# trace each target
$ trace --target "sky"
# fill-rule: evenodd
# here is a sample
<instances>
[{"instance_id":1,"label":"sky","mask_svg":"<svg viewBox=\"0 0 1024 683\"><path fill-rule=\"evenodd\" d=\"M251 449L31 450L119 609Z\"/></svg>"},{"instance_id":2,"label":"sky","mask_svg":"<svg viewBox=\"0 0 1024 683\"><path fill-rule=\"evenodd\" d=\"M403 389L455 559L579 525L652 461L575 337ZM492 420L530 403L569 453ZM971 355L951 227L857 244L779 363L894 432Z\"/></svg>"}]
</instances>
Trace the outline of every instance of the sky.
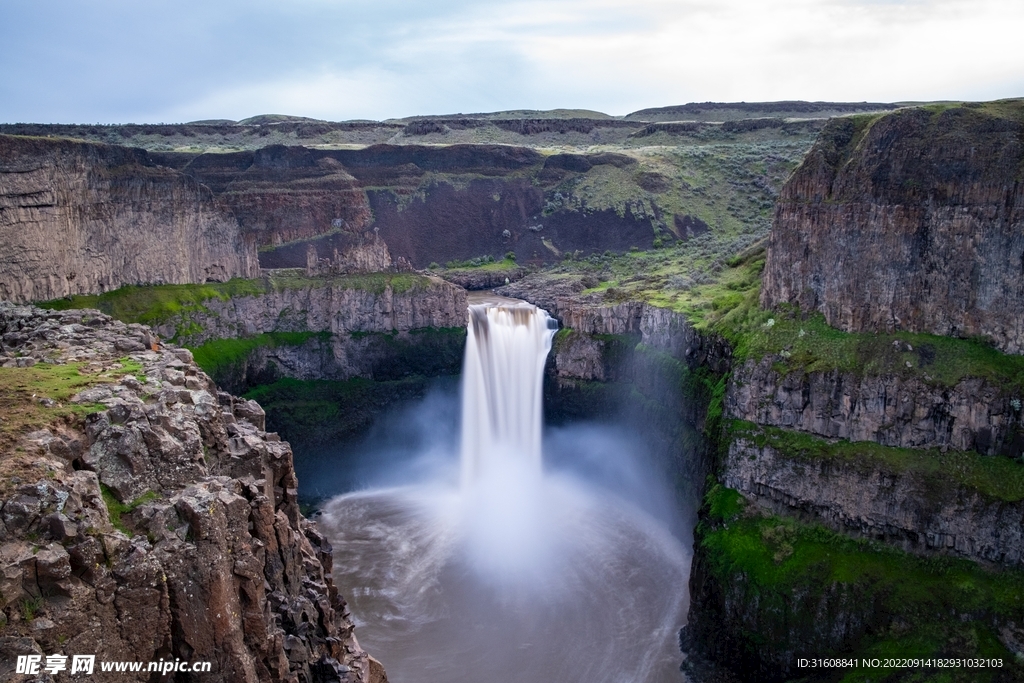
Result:
<instances>
[{"instance_id":1,"label":"sky","mask_svg":"<svg viewBox=\"0 0 1024 683\"><path fill-rule=\"evenodd\" d=\"M620 116L642 108L706 101L768 101L792 99L846 101L984 100L1024 96L1024 3L1019 0L502 0L59 0L1 0L0 5L0 122L83 123L149 123L242 118L272 112L332 120L396 118L417 115L580 107Z\"/></svg>"}]
</instances>

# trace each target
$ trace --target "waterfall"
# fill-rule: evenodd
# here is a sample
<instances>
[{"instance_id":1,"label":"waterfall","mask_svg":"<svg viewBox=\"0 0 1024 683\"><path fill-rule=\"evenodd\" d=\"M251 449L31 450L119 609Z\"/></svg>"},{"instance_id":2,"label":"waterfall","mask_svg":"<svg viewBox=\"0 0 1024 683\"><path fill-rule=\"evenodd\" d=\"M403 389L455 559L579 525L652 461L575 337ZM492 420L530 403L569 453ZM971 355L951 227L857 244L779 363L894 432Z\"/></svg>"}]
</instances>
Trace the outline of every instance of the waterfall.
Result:
<instances>
[{"instance_id":1,"label":"waterfall","mask_svg":"<svg viewBox=\"0 0 1024 683\"><path fill-rule=\"evenodd\" d=\"M317 523L345 561L334 564L334 576L358 622L360 643L386 665L390 680L423 683L531 683L557 681L568 683L679 683L678 628L686 621L689 547L673 536L666 524L623 495L634 489L625 483L642 481L644 502L668 493L658 471L645 474L641 446L622 428L604 425L561 426L562 446L548 434L546 470L541 460L543 370L557 323L531 304L495 303L470 305L461 392L461 444L456 444L454 405L444 426L432 410L413 420L427 432L445 433L444 467L414 484L350 492L329 501ZM430 446L422 455L433 463L438 451ZM377 463L389 461L370 452L366 458ZM573 444L569 461L564 443Z\"/></svg>"},{"instance_id":2,"label":"waterfall","mask_svg":"<svg viewBox=\"0 0 1024 683\"><path fill-rule=\"evenodd\" d=\"M470 306L468 317L468 335L462 378L461 483L464 489L473 485L492 465L503 459L518 460L539 475L541 471L542 393L544 367L557 324L545 311L529 304L505 305L482 304Z\"/></svg>"}]
</instances>

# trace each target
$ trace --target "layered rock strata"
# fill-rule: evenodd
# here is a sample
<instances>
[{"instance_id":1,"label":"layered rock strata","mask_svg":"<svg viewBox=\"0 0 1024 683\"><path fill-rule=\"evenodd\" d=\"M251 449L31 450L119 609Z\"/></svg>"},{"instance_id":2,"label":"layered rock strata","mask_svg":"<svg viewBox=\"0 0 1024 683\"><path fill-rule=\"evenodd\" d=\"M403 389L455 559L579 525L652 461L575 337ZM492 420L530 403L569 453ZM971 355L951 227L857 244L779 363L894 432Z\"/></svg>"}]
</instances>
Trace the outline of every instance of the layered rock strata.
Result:
<instances>
[{"instance_id":1,"label":"layered rock strata","mask_svg":"<svg viewBox=\"0 0 1024 683\"><path fill-rule=\"evenodd\" d=\"M949 387L929 383L917 377L869 376L835 370L811 372L795 371L782 375L773 368L778 358L770 356L758 361L750 360L735 368L725 400L725 408L732 417L760 424L797 430L830 438L875 442L887 446L911 448L947 448L976 451L988 455L1002 454L1019 457L1024 449L1024 435L1021 431L1020 397L1007 389L978 377L968 377Z\"/></svg>"},{"instance_id":2,"label":"layered rock strata","mask_svg":"<svg viewBox=\"0 0 1024 683\"><path fill-rule=\"evenodd\" d=\"M638 338L632 341L682 362L692 369L702 366L719 373L728 367L729 350L727 345L718 335L701 333L681 314L639 301L608 303L601 296L581 294L586 286L582 278L566 278L558 280L528 276L524 279L494 290L501 295L523 299L546 310L573 334L563 338L554 348L554 360L559 378L606 381L614 377L614 360L608 357L610 350L622 341L607 338L611 336L633 335Z\"/></svg>"},{"instance_id":3,"label":"layered rock strata","mask_svg":"<svg viewBox=\"0 0 1024 683\"><path fill-rule=\"evenodd\" d=\"M1020 285L1024 264L1024 184L1019 180L1024 158L1024 122L1019 101L943 108L902 110L874 120L842 118L831 121L797 171L785 185L777 205L764 276L762 304L797 303L804 311L821 310L830 325L847 331L906 330L954 336L985 336L1009 353L1024 353L1024 290Z\"/></svg>"},{"instance_id":4,"label":"layered rock strata","mask_svg":"<svg viewBox=\"0 0 1024 683\"><path fill-rule=\"evenodd\" d=\"M224 281L234 277L255 277L259 271L255 245L244 237L236 221L218 209L209 190L176 171L156 165L143 150L63 140L0 136L0 254L5 265L0 271L0 298L20 302L52 299L75 294L104 292L128 284Z\"/></svg>"},{"instance_id":5,"label":"layered rock strata","mask_svg":"<svg viewBox=\"0 0 1024 683\"><path fill-rule=\"evenodd\" d=\"M210 340L240 337L272 332L329 332L333 334L376 332L400 332L423 328L465 327L467 306L465 290L438 278L404 275L408 282L400 286L382 275L370 282L341 278L315 278L269 287L262 294L209 299L203 302L203 310L185 312L156 326L155 330L164 337L175 337L181 343L194 347Z\"/></svg>"},{"instance_id":6,"label":"layered rock strata","mask_svg":"<svg viewBox=\"0 0 1024 683\"><path fill-rule=\"evenodd\" d=\"M787 350L733 366L725 395L722 455L698 534L691 584L691 612L683 643L694 661L706 656L744 680L823 680L829 674L799 669L798 657L858 655L886 642L921 652L972 657L983 651L976 634L988 634L1008 667L992 680L1018 680L1022 649L1017 622L996 598L987 610L959 607L959 620L947 616L959 585L946 574L948 566L1016 586L1024 552L1024 503L1020 499L1018 460L1024 452L1016 365L995 360L980 373L944 383L928 375L926 363L888 371L794 369ZM985 336L1006 353L1024 353L1024 291L1019 287L1024 247L1024 191L1019 180L1024 157L1024 118L1019 101L903 110L880 117L833 119L781 192L770 239L761 299L764 306L797 305L803 314L819 310L831 326L850 332L916 331L949 336ZM931 581L941 595L891 595L905 578L902 565L923 568L913 581ZM809 547L821 542L822 555L809 563L796 560L798 539ZM742 494L734 510L715 506L736 493ZM885 548L882 544L929 557L926 561ZM842 535L874 541L854 544ZM979 562L984 571L953 557Z\"/></svg>"},{"instance_id":7,"label":"layered rock strata","mask_svg":"<svg viewBox=\"0 0 1024 683\"><path fill-rule=\"evenodd\" d=\"M265 432L263 411L257 404L220 392L184 349L157 346L147 327L119 323L96 311L54 312L0 303L0 370L72 377L83 388L64 403L46 394L51 385L24 383L32 377L13 377L7 391L8 417L42 411L34 432L5 430L0 538L3 626L0 645L7 653L95 654L98 661L211 661L210 681L381 681L381 670L358 645L348 611L331 578L332 547L299 512L291 449L274 434ZM96 680L122 680L125 674L101 673L97 664Z\"/></svg>"},{"instance_id":8,"label":"layered rock strata","mask_svg":"<svg viewBox=\"0 0 1024 683\"><path fill-rule=\"evenodd\" d=\"M773 513L802 516L850 534L881 540L909 551L927 551L949 553L972 559L1018 567L1024 562L1024 501L1002 501L993 499L953 481L868 463L832 459L812 460L796 457L768 444L758 445L754 439L740 437L731 441L723 469L722 483Z\"/></svg>"}]
</instances>

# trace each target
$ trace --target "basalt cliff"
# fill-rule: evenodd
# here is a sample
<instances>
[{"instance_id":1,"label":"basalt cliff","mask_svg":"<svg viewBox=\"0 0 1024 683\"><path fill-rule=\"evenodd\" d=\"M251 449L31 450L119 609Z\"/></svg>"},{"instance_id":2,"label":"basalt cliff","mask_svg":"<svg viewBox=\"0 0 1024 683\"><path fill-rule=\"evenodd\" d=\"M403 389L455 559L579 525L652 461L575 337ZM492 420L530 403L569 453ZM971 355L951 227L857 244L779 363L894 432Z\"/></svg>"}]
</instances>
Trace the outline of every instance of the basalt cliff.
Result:
<instances>
[{"instance_id":1,"label":"basalt cliff","mask_svg":"<svg viewBox=\"0 0 1024 683\"><path fill-rule=\"evenodd\" d=\"M158 165L142 150L65 140L0 136L0 242L4 266L0 271L0 300L23 302L52 299L75 294L109 291L126 284L193 283L255 276L259 272L255 243L244 236L236 221L219 210L210 191L184 175Z\"/></svg>"},{"instance_id":2,"label":"basalt cliff","mask_svg":"<svg viewBox=\"0 0 1024 683\"><path fill-rule=\"evenodd\" d=\"M1024 353L1024 329L1019 312L1024 306L1024 170L1024 122L1012 104L909 109L879 118L857 117L832 121L778 198L761 301L769 307L792 302L806 311L821 311L830 325L848 331L903 330L964 337L985 336L1009 353Z\"/></svg>"},{"instance_id":3,"label":"basalt cliff","mask_svg":"<svg viewBox=\"0 0 1024 683\"><path fill-rule=\"evenodd\" d=\"M96 311L55 312L3 303L0 307L0 373L2 377L3 499L0 521L3 680L28 680L12 671L18 655L95 654L97 661L164 661L211 662L211 676L222 681L382 681L382 668L358 646L346 606L333 583L331 546L299 512L290 446L266 430L261 407L218 390L185 349L159 345L148 327L120 323ZM96 663L95 680L125 680L125 673L104 673Z\"/></svg>"},{"instance_id":4,"label":"basalt cliff","mask_svg":"<svg viewBox=\"0 0 1024 683\"><path fill-rule=\"evenodd\" d=\"M834 672L802 670L800 658L879 655L994 658L998 669L943 672L929 664L912 667L923 680L1022 680L1024 612L1019 597L1024 581L1024 430L1022 426L1021 299L1023 119L1018 102L902 110L885 116L833 120L783 189L777 207L764 268L761 304L718 324L737 350L720 397L722 414L714 472L702 507L691 584L691 613L682 637L692 675L710 680L825 680ZM883 680L903 680L895 669L876 673Z\"/></svg>"}]
</instances>

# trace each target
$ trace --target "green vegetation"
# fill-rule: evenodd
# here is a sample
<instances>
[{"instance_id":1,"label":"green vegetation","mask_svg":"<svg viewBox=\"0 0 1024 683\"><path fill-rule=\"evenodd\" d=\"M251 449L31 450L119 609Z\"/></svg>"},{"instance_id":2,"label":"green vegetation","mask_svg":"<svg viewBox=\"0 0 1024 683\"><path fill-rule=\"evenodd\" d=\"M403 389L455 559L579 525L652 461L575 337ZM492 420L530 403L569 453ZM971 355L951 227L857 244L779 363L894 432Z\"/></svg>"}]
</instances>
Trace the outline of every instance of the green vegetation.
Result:
<instances>
[{"instance_id":1,"label":"green vegetation","mask_svg":"<svg viewBox=\"0 0 1024 683\"><path fill-rule=\"evenodd\" d=\"M310 277L306 276L301 269L294 269L290 272L281 271L263 279L269 290L278 291L286 289L320 288L333 287L339 289L359 290L380 294L389 288L396 294L429 288L431 282L429 278L415 273L394 273L382 272Z\"/></svg>"},{"instance_id":2,"label":"green vegetation","mask_svg":"<svg viewBox=\"0 0 1024 683\"><path fill-rule=\"evenodd\" d=\"M1018 664L996 637L999 623L1024 619L1024 572L991 570L967 561L942 557L925 558L910 555L873 542L854 540L821 527L772 516L764 517L744 512L740 494L719 486L712 487L705 500L707 516L699 541L708 559L709 570L747 609L756 611L756 618L749 622L734 621L734 629L753 651L764 641L777 651L798 646L791 638L813 643L817 634L831 626L815 617L831 605L844 605L853 628L844 650L827 656L880 657L1001 657L1009 669ZM860 668L849 671L844 681L889 680L897 670ZM997 680L1000 669L960 670L950 680ZM914 680L943 680L939 670L922 669ZM751 632L744 623L758 623L758 632ZM823 650L798 654L824 657Z\"/></svg>"},{"instance_id":3,"label":"green vegetation","mask_svg":"<svg viewBox=\"0 0 1024 683\"><path fill-rule=\"evenodd\" d=\"M726 441L742 438L751 441L759 448L770 447L784 457L811 462L830 461L847 463L868 471L878 468L890 473L913 476L923 494L937 501L948 500L955 495L959 487L968 488L993 501L1015 502L1024 500L1024 464L1003 457L987 456L972 452L949 450L944 453L938 449L916 449L889 447L870 442L829 441L804 433L763 426L735 419L727 426Z\"/></svg>"},{"instance_id":4,"label":"green vegetation","mask_svg":"<svg viewBox=\"0 0 1024 683\"><path fill-rule=\"evenodd\" d=\"M395 294L426 288L431 284L429 278L411 273L377 273L355 274L326 277L307 277L301 269L292 269L259 279L233 279L224 283L139 286L131 285L97 295L79 295L41 303L40 307L58 310L77 308L90 308L97 309L123 322L157 325L174 321L176 325L175 340L200 333L202 329L188 317L191 312L207 312L204 302L216 299L223 301L238 297L253 296L290 289L321 288L355 289L380 294L390 287Z\"/></svg>"},{"instance_id":5,"label":"green vegetation","mask_svg":"<svg viewBox=\"0 0 1024 683\"><path fill-rule=\"evenodd\" d=\"M459 271L500 271L511 270L517 268L514 254L510 252L501 260L495 260L493 256L488 255L462 261L450 261L445 264L445 270L458 272Z\"/></svg>"},{"instance_id":6,"label":"green vegetation","mask_svg":"<svg viewBox=\"0 0 1024 683\"><path fill-rule=\"evenodd\" d=\"M90 386L113 382L127 374L139 374L142 366L136 361L126 357L119 360L116 365L97 367L81 362L64 364L38 363L30 367L20 368L0 367L0 406L4 408L3 418L0 422L0 439L8 443L19 435L45 426L57 420L78 418L104 407L92 404L73 404L68 402L71 397Z\"/></svg>"},{"instance_id":7,"label":"green vegetation","mask_svg":"<svg viewBox=\"0 0 1024 683\"><path fill-rule=\"evenodd\" d=\"M225 372L246 361L255 349L262 347L273 348L281 346L301 346L315 337L325 342L330 336L330 332L272 332L247 337L212 340L192 349L194 360L205 372L216 379Z\"/></svg>"},{"instance_id":8,"label":"green vegetation","mask_svg":"<svg viewBox=\"0 0 1024 683\"><path fill-rule=\"evenodd\" d=\"M97 309L119 320L126 322L136 322L149 325L159 324L188 311L203 310L202 302L212 299L226 300L235 297L261 294L265 291L263 280L235 279L222 283L140 286L130 285L98 295L79 295L38 304L44 308L59 310L90 308Z\"/></svg>"},{"instance_id":9,"label":"green vegetation","mask_svg":"<svg viewBox=\"0 0 1024 683\"><path fill-rule=\"evenodd\" d=\"M763 311L756 306L756 295L752 294L733 309L726 312L712 328L733 342L735 359L775 357L777 370L782 373L798 371L805 372L837 370L864 375L916 377L934 385L951 386L968 377L979 377L1007 390L1024 392L1024 356L1003 354L985 341L906 332L882 333L847 333L828 326L821 314L804 315L794 307L781 307L775 311Z\"/></svg>"},{"instance_id":10,"label":"green vegetation","mask_svg":"<svg viewBox=\"0 0 1024 683\"><path fill-rule=\"evenodd\" d=\"M27 623L35 619L35 618L45 606L45 599L41 596L23 598L20 604L19 609L23 621Z\"/></svg>"},{"instance_id":11,"label":"green vegetation","mask_svg":"<svg viewBox=\"0 0 1024 683\"><path fill-rule=\"evenodd\" d=\"M111 489L105 485L101 483L101 491L103 499L108 511L108 515L112 525L117 529L130 536L132 533L122 520L123 516L129 515L142 505L158 499L159 495L153 491L148 491L129 503L120 502Z\"/></svg>"}]
</instances>

